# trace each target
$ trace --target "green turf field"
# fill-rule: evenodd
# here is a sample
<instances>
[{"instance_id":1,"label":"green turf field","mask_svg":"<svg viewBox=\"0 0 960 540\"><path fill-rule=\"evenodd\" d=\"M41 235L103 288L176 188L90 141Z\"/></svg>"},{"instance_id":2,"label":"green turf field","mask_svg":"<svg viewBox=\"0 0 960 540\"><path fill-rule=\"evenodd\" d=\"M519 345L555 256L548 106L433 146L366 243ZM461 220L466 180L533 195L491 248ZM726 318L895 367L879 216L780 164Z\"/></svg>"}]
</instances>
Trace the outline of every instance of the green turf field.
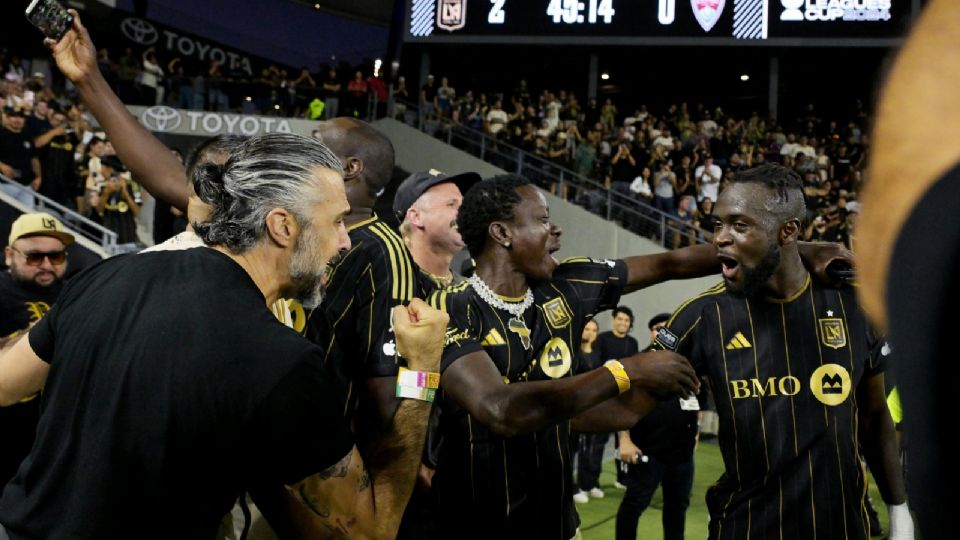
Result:
<instances>
[{"instance_id":1,"label":"green turf field","mask_svg":"<svg viewBox=\"0 0 960 540\"><path fill-rule=\"evenodd\" d=\"M715 444L706 443L699 445L696 455L696 468L691 503L687 513L686 528L686 539L703 539L707 537L708 516L704 499L706 490L721 474L723 466L719 448ZM614 538L615 518L619 504L624 492L613 487L615 476L613 460L608 460L604 464L600 480L601 486L607 495L602 499L591 499L589 503L576 505L581 519L581 532L585 540L606 540ZM659 489L650 505L641 517L638 527L638 539L645 540L662 539L662 529L660 525L662 501ZM880 522L885 531L889 527L886 509L871 479L870 491L871 497L880 515Z\"/></svg>"}]
</instances>

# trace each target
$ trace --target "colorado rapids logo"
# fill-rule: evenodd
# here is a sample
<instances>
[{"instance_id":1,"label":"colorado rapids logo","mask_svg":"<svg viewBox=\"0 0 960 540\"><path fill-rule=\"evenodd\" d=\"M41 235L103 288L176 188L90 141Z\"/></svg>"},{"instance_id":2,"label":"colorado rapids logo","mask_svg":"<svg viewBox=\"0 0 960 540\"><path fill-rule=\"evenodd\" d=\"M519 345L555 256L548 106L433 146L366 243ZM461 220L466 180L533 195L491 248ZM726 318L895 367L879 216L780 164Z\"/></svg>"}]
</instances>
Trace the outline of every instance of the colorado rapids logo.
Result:
<instances>
[{"instance_id":1,"label":"colorado rapids logo","mask_svg":"<svg viewBox=\"0 0 960 540\"><path fill-rule=\"evenodd\" d=\"M467 0L438 0L437 19L437 27L444 30L451 31L459 30L465 26L465 22L467 11Z\"/></svg>"},{"instance_id":2,"label":"colorado rapids logo","mask_svg":"<svg viewBox=\"0 0 960 540\"><path fill-rule=\"evenodd\" d=\"M718 21L722 13L725 6L725 0L691 0L691 5L697 21L705 32L709 32L715 25Z\"/></svg>"}]
</instances>

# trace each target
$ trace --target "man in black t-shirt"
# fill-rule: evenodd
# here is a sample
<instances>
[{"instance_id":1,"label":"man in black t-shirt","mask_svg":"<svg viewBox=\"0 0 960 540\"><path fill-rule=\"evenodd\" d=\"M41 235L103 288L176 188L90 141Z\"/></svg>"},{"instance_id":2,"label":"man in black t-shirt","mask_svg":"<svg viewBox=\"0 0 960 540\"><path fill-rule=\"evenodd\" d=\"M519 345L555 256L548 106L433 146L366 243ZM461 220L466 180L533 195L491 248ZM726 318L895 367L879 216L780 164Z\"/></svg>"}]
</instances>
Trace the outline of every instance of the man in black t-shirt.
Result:
<instances>
[{"instance_id":1,"label":"man in black t-shirt","mask_svg":"<svg viewBox=\"0 0 960 540\"><path fill-rule=\"evenodd\" d=\"M405 400L400 405L387 437L396 458L370 477L339 410L339 389L322 369L322 351L279 323L265 306L281 296L298 298L305 306L315 305L322 293L328 261L350 245L342 220L349 210L338 159L316 140L294 135L270 134L248 140L224 166L207 165L194 178L198 196L213 208L212 216L196 230L208 247L109 259L74 278L45 318L0 357L0 403L9 404L45 385L43 412L32 452L0 498L0 528L13 538L209 538L241 490L250 486L288 484L305 505L305 523L315 537L332 534L386 537L394 533L418 464L429 406L423 401ZM408 309L396 308L393 317L400 352L415 370L436 370L446 317L415 301Z\"/></svg>"},{"instance_id":2,"label":"man in black t-shirt","mask_svg":"<svg viewBox=\"0 0 960 540\"><path fill-rule=\"evenodd\" d=\"M663 499L662 518L664 540L684 540L685 514L689 505L694 475L693 455L697 439L699 412L690 400L670 399L658 403L656 407L629 430L618 433L620 461L626 472L624 482L628 488L617 512L616 525L616 540L635 540L640 516L648 506L658 486L662 488ZM665 313L653 317L648 324L652 341L671 316Z\"/></svg>"},{"instance_id":3,"label":"man in black t-shirt","mask_svg":"<svg viewBox=\"0 0 960 540\"><path fill-rule=\"evenodd\" d=\"M25 112L22 108L8 106L3 109L2 127L0 125L0 173L21 184L32 186L34 190L39 189L41 172L39 160L36 156L31 136L25 130Z\"/></svg>"},{"instance_id":4,"label":"man in black t-shirt","mask_svg":"<svg viewBox=\"0 0 960 540\"><path fill-rule=\"evenodd\" d=\"M633 312L629 307L622 305L614 309L612 315L612 330L599 335L594 346L595 356L599 364L583 368L594 369L609 360L618 360L632 356L639 351L637 340L628 334L633 325ZM595 498L601 498L605 495L599 485L599 477L602 466L603 451L609 438L609 433L588 433L582 435L578 467L578 493L574 495L574 501L581 503L586 502L588 495Z\"/></svg>"},{"instance_id":5,"label":"man in black t-shirt","mask_svg":"<svg viewBox=\"0 0 960 540\"><path fill-rule=\"evenodd\" d=\"M0 343L4 344L41 319L55 302L60 291L62 279L67 268L65 247L74 242L74 236L66 231L58 220L46 213L23 214L12 223L8 244L4 249L5 263L9 270L0 274ZM39 416L40 401L37 394L32 394L13 406L0 408L0 431L3 435L3 442L0 446L0 490L12 477L32 446Z\"/></svg>"},{"instance_id":6,"label":"man in black t-shirt","mask_svg":"<svg viewBox=\"0 0 960 540\"><path fill-rule=\"evenodd\" d=\"M33 139L33 143L37 151L43 173L43 179L38 192L65 206L75 204L74 194L76 187L77 180L74 154L80 142L76 134L67 123L65 114L59 110L59 106L52 104L49 122L46 129L36 133Z\"/></svg>"}]
</instances>

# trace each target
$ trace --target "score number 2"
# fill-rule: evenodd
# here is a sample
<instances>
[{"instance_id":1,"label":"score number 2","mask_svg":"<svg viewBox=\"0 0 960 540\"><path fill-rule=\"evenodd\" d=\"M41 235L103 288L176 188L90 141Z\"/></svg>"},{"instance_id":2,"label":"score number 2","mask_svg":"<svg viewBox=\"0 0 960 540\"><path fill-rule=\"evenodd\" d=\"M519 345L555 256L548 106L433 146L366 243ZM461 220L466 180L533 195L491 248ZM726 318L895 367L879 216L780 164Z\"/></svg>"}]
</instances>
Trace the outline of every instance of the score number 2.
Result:
<instances>
[{"instance_id":1,"label":"score number 2","mask_svg":"<svg viewBox=\"0 0 960 540\"><path fill-rule=\"evenodd\" d=\"M605 24L610 24L615 14L613 6L613 0L589 0L589 8L587 11L586 22L584 15L580 13L586 8L585 4L579 0L551 0L547 8L547 15L552 17L554 23L576 24L587 22L591 24L597 23L598 17L602 17Z\"/></svg>"},{"instance_id":2,"label":"score number 2","mask_svg":"<svg viewBox=\"0 0 960 540\"><path fill-rule=\"evenodd\" d=\"M505 12L503 8L506 0L490 0L492 5L488 15L488 24L504 24L505 20Z\"/></svg>"}]
</instances>

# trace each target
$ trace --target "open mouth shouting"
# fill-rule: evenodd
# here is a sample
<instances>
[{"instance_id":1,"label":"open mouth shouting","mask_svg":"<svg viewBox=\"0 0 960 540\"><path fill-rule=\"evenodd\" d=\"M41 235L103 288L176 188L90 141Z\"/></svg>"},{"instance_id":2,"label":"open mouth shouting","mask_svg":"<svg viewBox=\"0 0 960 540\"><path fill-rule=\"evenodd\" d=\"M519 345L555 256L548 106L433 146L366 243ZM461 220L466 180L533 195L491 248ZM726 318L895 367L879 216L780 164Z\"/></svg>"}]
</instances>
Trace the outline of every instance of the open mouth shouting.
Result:
<instances>
[{"instance_id":1,"label":"open mouth shouting","mask_svg":"<svg viewBox=\"0 0 960 540\"><path fill-rule=\"evenodd\" d=\"M724 277L729 280L734 280L739 272L739 261L735 258L726 254L721 253L716 255L722 266L722 273Z\"/></svg>"}]
</instances>

